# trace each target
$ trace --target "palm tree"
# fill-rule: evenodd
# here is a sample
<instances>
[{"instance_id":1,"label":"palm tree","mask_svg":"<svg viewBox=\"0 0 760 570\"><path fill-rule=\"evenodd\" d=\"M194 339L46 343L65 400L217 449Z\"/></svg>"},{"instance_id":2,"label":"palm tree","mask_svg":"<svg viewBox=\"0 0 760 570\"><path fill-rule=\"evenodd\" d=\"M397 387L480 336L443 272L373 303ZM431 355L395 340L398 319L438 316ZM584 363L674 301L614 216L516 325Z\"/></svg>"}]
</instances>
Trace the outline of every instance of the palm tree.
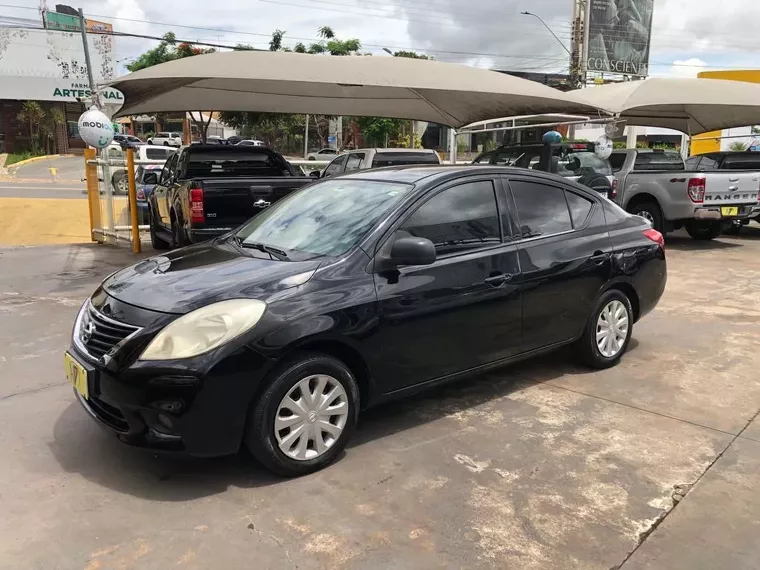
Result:
<instances>
[{"instance_id":1,"label":"palm tree","mask_svg":"<svg viewBox=\"0 0 760 570\"><path fill-rule=\"evenodd\" d=\"M729 150L736 152L743 152L747 150L748 146L747 144L741 141L734 141L736 142L732 142L729 146Z\"/></svg>"}]
</instances>

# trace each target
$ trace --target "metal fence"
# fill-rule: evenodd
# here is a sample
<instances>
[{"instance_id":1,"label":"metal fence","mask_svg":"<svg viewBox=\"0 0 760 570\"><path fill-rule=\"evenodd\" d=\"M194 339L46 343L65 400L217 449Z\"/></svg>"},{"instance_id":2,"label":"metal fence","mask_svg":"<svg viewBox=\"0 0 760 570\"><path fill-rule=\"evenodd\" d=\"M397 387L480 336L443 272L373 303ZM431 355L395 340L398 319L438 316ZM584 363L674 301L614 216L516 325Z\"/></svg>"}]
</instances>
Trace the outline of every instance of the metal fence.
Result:
<instances>
[{"instance_id":1,"label":"metal fence","mask_svg":"<svg viewBox=\"0 0 760 570\"><path fill-rule=\"evenodd\" d=\"M135 253L141 252L141 232L149 232L149 225L140 225L136 183L136 169L142 165L163 165L166 160L135 160L134 152L131 148L125 152L118 148L112 146L100 151L88 149L85 154L87 188L90 216L90 224L93 240L102 243L115 243L120 240L130 242Z\"/></svg>"}]
</instances>

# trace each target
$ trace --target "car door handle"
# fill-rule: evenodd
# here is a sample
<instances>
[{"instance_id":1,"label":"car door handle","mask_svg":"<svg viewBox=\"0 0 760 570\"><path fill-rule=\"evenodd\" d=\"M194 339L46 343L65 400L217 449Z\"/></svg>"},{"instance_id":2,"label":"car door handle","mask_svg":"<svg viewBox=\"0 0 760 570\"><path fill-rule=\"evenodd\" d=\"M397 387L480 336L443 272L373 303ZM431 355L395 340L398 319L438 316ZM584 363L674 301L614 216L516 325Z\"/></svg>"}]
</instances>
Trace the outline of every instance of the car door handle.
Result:
<instances>
[{"instance_id":1,"label":"car door handle","mask_svg":"<svg viewBox=\"0 0 760 570\"><path fill-rule=\"evenodd\" d=\"M591 259L594 263L598 265L602 265L604 262L608 260L610 254L599 251L596 251L591 257Z\"/></svg>"},{"instance_id":2,"label":"car door handle","mask_svg":"<svg viewBox=\"0 0 760 570\"><path fill-rule=\"evenodd\" d=\"M494 275L489 277L484 280L484 283L488 284L494 287L498 287L511 280L512 276L511 274L500 274Z\"/></svg>"}]
</instances>

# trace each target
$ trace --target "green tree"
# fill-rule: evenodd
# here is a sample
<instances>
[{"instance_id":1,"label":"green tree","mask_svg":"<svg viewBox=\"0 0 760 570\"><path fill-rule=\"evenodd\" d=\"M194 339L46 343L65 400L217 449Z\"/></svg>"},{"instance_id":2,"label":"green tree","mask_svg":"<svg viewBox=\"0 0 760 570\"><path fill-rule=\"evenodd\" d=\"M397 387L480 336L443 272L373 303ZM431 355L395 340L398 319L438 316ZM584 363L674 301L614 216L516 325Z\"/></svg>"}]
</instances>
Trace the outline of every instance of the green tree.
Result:
<instances>
[{"instance_id":1,"label":"green tree","mask_svg":"<svg viewBox=\"0 0 760 570\"><path fill-rule=\"evenodd\" d=\"M406 51L400 50L402 51L397 51L393 53L393 57L403 57L408 58L428 60L433 59L425 54L419 54L415 52L411 51Z\"/></svg>"},{"instance_id":2,"label":"green tree","mask_svg":"<svg viewBox=\"0 0 760 570\"><path fill-rule=\"evenodd\" d=\"M733 141L729 146L729 150L736 152L743 152L747 150L748 146L747 144L741 141Z\"/></svg>"},{"instance_id":3,"label":"green tree","mask_svg":"<svg viewBox=\"0 0 760 570\"><path fill-rule=\"evenodd\" d=\"M29 139L30 149L33 155L38 155L40 152L40 125L44 122L46 114L44 110L38 102L34 101L25 101L22 105L21 111L17 115L18 122L25 124L27 128Z\"/></svg>"}]
</instances>

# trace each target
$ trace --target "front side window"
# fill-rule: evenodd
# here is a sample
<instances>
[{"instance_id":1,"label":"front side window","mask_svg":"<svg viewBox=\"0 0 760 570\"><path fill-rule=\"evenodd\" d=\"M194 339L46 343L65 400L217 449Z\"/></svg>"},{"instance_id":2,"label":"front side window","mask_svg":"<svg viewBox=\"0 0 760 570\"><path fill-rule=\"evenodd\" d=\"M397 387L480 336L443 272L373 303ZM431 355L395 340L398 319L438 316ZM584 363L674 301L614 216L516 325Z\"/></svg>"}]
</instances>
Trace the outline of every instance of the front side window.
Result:
<instances>
[{"instance_id":1,"label":"front side window","mask_svg":"<svg viewBox=\"0 0 760 570\"><path fill-rule=\"evenodd\" d=\"M400 229L414 236L429 239L435 245L437 254L442 255L480 248L485 245L501 242L501 236L498 211L493 183L489 181L477 181L466 183L444 190L427 201L403 223Z\"/></svg>"},{"instance_id":2,"label":"front side window","mask_svg":"<svg viewBox=\"0 0 760 570\"><path fill-rule=\"evenodd\" d=\"M532 182L512 180L510 184L518 215L521 234L523 238L544 236L572 230L573 227L570 214L563 190L559 187L549 186Z\"/></svg>"},{"instance_id":3,"label":"front side window","mask_svg":"<svg viewBox=\"0 0 760 570\"><path fill-rule=\"evenodd\" d=\"M271 206L255 217L236 234L242 245L258 243L286 250L294 250L319 255L338 256L350 250L379 222L390 208L412 189L412 185L340 178L316 183L290 195Z\"/></svg>"},{"instance_id":4,"label":"front side window","mask_svg":"<svg viewBox=\"0 0 760 570\"><path fill-rule=\"evenodd\" d=\"M348 172L358 170L361 168L361 165L364 158L364 154L360 153L354 153L349 155L347 161L345 171Z\"/></svg>"},{"instance_id":5,"label":"front side window","mask_svg":"<svg viewBox=\"0 0 760 570\"><path fill-rule=\"evenodd\" d=\"M324 174L325 177L342 173L348 157L344 155L337 158L330 164L326 167Z\"/></svg>"}]
</instances>

